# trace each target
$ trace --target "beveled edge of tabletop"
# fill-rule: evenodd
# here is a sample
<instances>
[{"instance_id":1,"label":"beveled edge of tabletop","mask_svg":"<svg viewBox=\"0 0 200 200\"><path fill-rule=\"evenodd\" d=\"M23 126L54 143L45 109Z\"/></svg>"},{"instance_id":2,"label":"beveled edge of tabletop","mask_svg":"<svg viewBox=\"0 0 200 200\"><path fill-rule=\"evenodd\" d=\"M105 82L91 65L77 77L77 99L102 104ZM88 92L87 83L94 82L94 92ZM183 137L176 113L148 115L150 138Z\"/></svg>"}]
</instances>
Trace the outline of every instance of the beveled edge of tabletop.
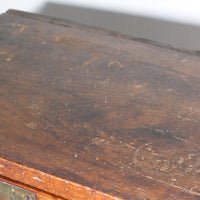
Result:
<instances>
[{"instance_id":1,"label":"beveled edge of tabletop","mask_svg":"<svg viewBox=\"0 0 200 200\"><path fill-rule=\"evenodd\" d=\"M155 46L173 50L198 56L200 56L200 51L196 50L190 50L182 48L178 48L171 46L171 45L156 41L144 38L130 36L128 35L119 33L115 31L111 31L103 28L92 26L88 26L90 25L83 24L69 20L61 18L43 15L39 13L35 13L17 10L15 9L8 9L6 13L20 16L37 20L44 22L58 25L63 26L69 27L76 26L84 29L101 32L108 35L127 39L149 44Z\"/></svg>"}]
</instances>

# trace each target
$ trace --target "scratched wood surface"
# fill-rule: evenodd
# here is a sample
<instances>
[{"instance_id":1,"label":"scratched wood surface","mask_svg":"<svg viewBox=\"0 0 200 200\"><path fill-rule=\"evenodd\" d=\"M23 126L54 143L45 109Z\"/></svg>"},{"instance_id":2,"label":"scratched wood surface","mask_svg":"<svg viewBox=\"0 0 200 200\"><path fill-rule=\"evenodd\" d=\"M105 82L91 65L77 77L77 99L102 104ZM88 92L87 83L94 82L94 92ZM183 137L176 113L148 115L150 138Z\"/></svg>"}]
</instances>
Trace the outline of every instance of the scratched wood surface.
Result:
<instances>
[{"instance_id":1,"label":"scratched wood surface","mask_svg":"<svg viewBox=\"0 0 200 200\"><path fill-rule=\"evenodd\" d=\"M62 179L67 180L122 199L133 200L195 200L200 199L200 58L198 54L176 50L129 38L119 35L55 19L15 11L11 11L0 16L0 158L8 160L40 171ZM0 175L5 176L10 173L0 165ZM49 184L39 182L43 181L36 177L38 184ZM87 199L82 195L79 199Z\"/></svg>"}]
</instances>

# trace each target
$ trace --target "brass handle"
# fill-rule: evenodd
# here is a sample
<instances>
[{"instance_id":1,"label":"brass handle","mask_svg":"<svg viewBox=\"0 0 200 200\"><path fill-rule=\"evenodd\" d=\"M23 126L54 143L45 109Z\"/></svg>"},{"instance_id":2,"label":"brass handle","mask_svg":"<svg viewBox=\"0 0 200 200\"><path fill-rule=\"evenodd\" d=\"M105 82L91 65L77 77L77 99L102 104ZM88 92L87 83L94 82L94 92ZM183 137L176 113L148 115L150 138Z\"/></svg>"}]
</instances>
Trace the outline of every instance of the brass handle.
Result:
<instances>
[{"instance_id":1,"label":"brass handle","mask_svg":"<svg viewBox=\"0 0 200 200\"><path fill-rule=\"evenodd\" d=\"M0 181L0 200L14 200L12 199L21 200L35 200L35 194L29 191L24 189L7 183L2 181Z\"/></svg>"},{"instance_id":2,"label":"brass handle","mask_svg":"<svg viewBox=\"0 0 200 200\"><path fill-rule=\"evenodd\" d=\"M1 191L1 187L0 190L0 200L9 200L8 196L4 193Z\"/></svg>"}]
</instances>

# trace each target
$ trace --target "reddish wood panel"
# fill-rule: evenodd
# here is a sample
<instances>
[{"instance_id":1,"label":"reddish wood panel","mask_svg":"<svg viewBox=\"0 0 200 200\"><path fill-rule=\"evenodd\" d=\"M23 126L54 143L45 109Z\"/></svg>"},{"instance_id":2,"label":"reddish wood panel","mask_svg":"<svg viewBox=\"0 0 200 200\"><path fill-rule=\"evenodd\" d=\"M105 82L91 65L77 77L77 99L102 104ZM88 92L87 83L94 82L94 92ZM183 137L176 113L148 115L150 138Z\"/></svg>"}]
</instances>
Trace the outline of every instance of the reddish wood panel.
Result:
<instances>
[{"instance_id":1,"label":"reddish wood panel","mask_svg":"<svg viewBox=\"0 0 200 200\"><path fill-rule=\"evenodd\" d=\"M22 187L28 189L36 194L37 199L40 198L48 198L48 197L50 193L55 196L50 197L55 199L58 198L59 200L58 196L67 199L77 199L77 200L81 199L94 200L92 199L99 200L120 200L120 198L117 198L101 192L93 190L92 188L86 187L76 183L50 175L35 169L27 167L26 166L11 162L7 160L0 158L0 169L1 167L0 175L2 175L7 178L17 181L17 185ZM20 182L24 184L20 186ZM32 187L29 189L30 185Z\"/></svg>"},{"instance_id":2,"label":"reddish wood panel","mask_svg":"<svg viewBox=\"0 0 200 200\"><path fill-rule=\"evenodd\" d=\"M188 200L200 199L200 110L200 57L195 53L184 52L131 39L118 35L58 20L19 12L11 11L0 16L0 154L2 166L10 166L12 173L5 167L0 168L1 175L19 181L65 198L74 199L112 199L116 198L140 200L175 200L179 199ZM76 192L68 194L63 191L64 180L72 184L73 189L82 188L78 196L73 196ZM41 178L47 178L46 183L34 181L32 173L44 173ZM26 178L21 177L24 170L30 171ZM96 197L92 196L91 190L95 192Z\"/></svg>"}]
</instances>

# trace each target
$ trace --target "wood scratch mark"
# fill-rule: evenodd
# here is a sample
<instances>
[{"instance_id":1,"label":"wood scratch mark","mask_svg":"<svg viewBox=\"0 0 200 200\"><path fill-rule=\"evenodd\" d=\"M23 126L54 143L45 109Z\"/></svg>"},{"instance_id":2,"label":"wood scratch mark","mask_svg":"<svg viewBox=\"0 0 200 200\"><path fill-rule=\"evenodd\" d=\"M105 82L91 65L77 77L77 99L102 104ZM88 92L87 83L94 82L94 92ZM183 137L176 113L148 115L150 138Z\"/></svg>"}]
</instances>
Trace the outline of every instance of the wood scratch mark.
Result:
<instances>
[{"instance_id":1,"label":"wood scratch mark","mask_svg":"<svg viewBox=\"0 0 200 200\"><path fill-rule=\"evenodd\" d=\"M10 54L12 55L8 55L10 56L6 58L6 61L10 62L15 56L15 54Z\"/></svg>"},{"instance_id":2,"label":"wood scratch mark","mask_svg":"<svg viewBox=\"0 0 200 200\"><path fill-rule=\"evenodd\" d=\"M150 176L142 176L148 179L156 181L171 187L184 191L184 192L199 196L200 196L200 193L192 191L188 189L183 188L179 186L177 186L173 184L167 182L154 178Z\"/></svg>"},{"instance_id":3,"label":"wood scratch mark","mask_svg":"<svg viewBox=\"0 0 200 200\"><path fill-rule=\"evenodd\" d=\"M188 143L188 141L179 137L175 135L173 137L180 141L187 143Z\"/></svg>"},{"instance_id":4,"label":"wood scratch mark","mask_svg":"<svg viewBox=\"0 0 200 200\"><path fill-rule=\"evenodd\" d=\"M38 37L36 37L32 36L31 39L37 40L42 42L42 44L46 44L46 43L42 38Z\"/></svg>"},{"instance_id":5,"label":"wood scratch mark","mask_svg":"<svg viewBox=\"0 0 200 200\"><path fill-rule=\"evenodd\" d=\"M83 67L87 66L92 63L99 58L96 56L93 57L86 61L81 64L81 67Z\"/></svg>"},{"instance_id":6,"label":"wood scratch mark","mask_svg":"<svg viewBox=\"0 0 200 200\"><path fill-rule=\"evenodd\" d=\"M78 48L80 48L80 46L81 46L87 41L83 40L79 39L81 38L75 38L70 36L72 35L56 35L53 40L54 42L59 44L64 45L68 48L72 50L74 50Z\"/></svg>"},{"instance_id":7,"label":"wood scratch mark","mask_svg":"<svg viewBox=\"0 0 200 200\"><path fill-rule=\"evenodd\" d=\"M21 33L28 28L30 27L28 26L27 26L20 24L16 24L17 28L18 27L20 28L12 33L13 35L17 35L17 34Z\"/></svg>"},{"instance_id":8,"label":"wood scratch mark","mask_svg":"<svg viewBox=\"0 0 200 200\"><path fill-rule=\"evenodd\" d=\"M139 153L139 151L146 145L142 145L135 150L133 160L134 164L136 164L137 166L138 162L137 157Z\"/></svg>"},{"instance_id":9,"label":"wood scratch mark","mask_svg":"<svg viewBox=\"0 0 200 200\"><path fill-rule=\"evenodd\" d=\"M34 130L37 126L37 123L33 122L32 122L25 124L26 126L27 127Z\"/></svg>"},{"instance_id":10,"label":"wood scratch mark","mask_svg":"<svg viewBox=\"0 0 200 200\"><path fill-rule=\"evenodd\" d=\"M67 41L71 39L71 36L69 35L57 35L55 36L53 41L56 42L62 42Z\"/></svg>"},{"instance_id":11,"label":"wood scratch mark","mask_svg":"<svg viewBox=\"0 0 200 200\"><path fill-rule=\"evenodd\" d=\"M33 177L33 179L40 182L45 182L43 180L38 177Z\"/></svg>"},{"instance_id":12,"label":"wood scratch mark","mask_svg":"<svg viewBox=\"0 0 200 200\"><path fill-rule=\"evenodd\" d=\"M118 61L113 61L108 64L108 68L109 68L113 65L116 64L120 67L119 68L123 69L125 67Z\"/></svg>"}]
</instances>

